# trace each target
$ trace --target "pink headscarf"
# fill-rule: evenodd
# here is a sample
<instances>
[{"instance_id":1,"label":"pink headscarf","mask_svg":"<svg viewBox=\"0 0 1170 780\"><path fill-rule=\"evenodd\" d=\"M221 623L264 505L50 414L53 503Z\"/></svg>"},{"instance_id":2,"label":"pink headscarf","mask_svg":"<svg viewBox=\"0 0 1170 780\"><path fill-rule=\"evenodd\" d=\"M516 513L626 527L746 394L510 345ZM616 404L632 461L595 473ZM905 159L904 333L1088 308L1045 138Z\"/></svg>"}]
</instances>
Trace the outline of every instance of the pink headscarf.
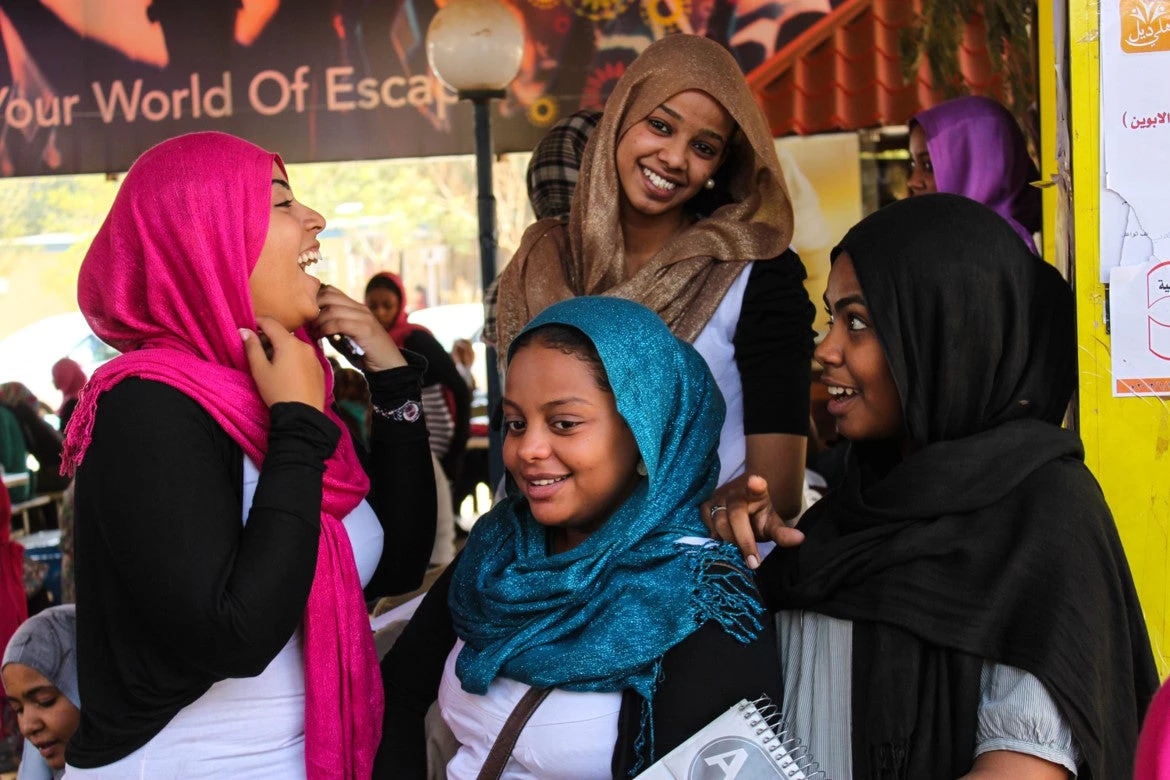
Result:
<instances>
[{"instance_id":1,"label":"pink headscarf","mask_svg":"<svg viewBox=\"0 0 1170 780\"><path fill-rule=\"evenodd\" d=\"M87 380L86 375L80 365L75 361L69 358L62 358L52 366L52 378L55 387L63 393L63 403L76 398Z\"/></svg>"},{"instance_id":2,"label":"pink headscarf","mask_svg":"<svg viewBox=\"0 0 1170 780\"><path fill-rule=\"evenodd\" d=\"M1135 761L1135 780L1164 780L1170 776L1170 682L1166 682L1160 689L1153 699L1145 716L1144 724L1138 742Z\"/></svg>"},{"instance_id":3,"label":"pink headscarf","mask_svg":"<svg viewBox=\"0 0 1170 780\"><path fill-rule=\"evenodd\" d=\"M263 462L268 441L269 413L251 377L238 328L256 328L248 281L266 238L271 208L272 164L283 165L278 156L228 134L205 132L168 140L143 154L131 168L80 269L78 303L95 334L124 354L97 370L82 393L68 431L63 468L74 469L81 462L92 435L96 405L101 394L129 376L168 383L200 404L257 465ZM383 702L377 660L354 557L342 520L366 495L370 486L341 420L326 411L342 431L341 444L327 462L323 482L321 537L315 575L304 617L306 713L305 736L307 777L369 778L380 734ZM332 372L318 347L326 378L327 411L332 400ZM312 344L302 328L296 336Z\"/></svg>"}]
</instances>

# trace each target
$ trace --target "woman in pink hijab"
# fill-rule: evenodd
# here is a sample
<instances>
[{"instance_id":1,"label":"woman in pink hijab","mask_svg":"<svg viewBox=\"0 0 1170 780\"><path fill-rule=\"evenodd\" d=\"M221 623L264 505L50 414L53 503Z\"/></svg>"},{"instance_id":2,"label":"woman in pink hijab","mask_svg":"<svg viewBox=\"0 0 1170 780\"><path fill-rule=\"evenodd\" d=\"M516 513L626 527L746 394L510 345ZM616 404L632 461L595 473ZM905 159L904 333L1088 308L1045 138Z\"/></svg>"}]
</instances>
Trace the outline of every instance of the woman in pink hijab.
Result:
<instances>
[{"instance_id":1,"label":"woman in pink hijab","mask_svg":"<svg viewBox=\"0 0 1170 780\"><path fill-rule=\"evenodd\" d=\"M69 358L63 358L54 364L52 368L52 376L54 387L61 392L63 396L62 403L57 412L59 420L59 430L63 433L76 406L79 393L87 380L85 372L77 362Z\"/></svg>"},{"instance_id":2,"label":"woman in pink hijab","mask_svg":"<svg viewBox=\"0 0 1170 780\"><path fill-rule=\"evenodd\" d=\"M66 468L75 468L78 682L85 692L79 728L65 751L69 778L184 777L367 778L380 734L381 688L362 584L373 580L388 590L409 590L421 580L433 538L434 487L424 425L418 412L420 367L409 363L366 308L305 273L319 258L324 217L297 200L280 157L230 135L203 132L172 139L146 152L131 168L79 271L79 304L95 334L124 354L95 371L79 401L66 439ZM345 334L362 348L375 414L367 471L332 406L332 376L316 338Z\"/></svg>"}]
</instances>

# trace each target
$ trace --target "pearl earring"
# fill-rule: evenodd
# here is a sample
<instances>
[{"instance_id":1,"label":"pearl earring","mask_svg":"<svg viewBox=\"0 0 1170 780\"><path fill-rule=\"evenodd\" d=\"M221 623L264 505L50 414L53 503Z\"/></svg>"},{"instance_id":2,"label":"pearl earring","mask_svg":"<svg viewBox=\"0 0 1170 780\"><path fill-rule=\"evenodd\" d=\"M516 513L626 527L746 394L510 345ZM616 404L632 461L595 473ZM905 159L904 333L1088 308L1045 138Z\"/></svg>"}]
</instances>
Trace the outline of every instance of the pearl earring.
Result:
<instances>
[{"instance_id":1,"label":"pearl earring","mask_svg":"<svg viewBox=\"0 0 1170 780\"><path fill-rule=\"evenodd\" d=\"M639 460L639 461L636 467L636 471L639 475L644 477L648 475L648 470L646 465L643 460Z\"/></svg>"},{"instance_id":2,"label":"pearl earring","mask_svg":"<svg viewBox=\"0 0 1170 780\"><path fill-rule=\"evenodd\" d=\"M715 182L713 178L708 178L704 184L705 189L710 190L714 189L715 185Z\"/></svg>"}]
</instances>

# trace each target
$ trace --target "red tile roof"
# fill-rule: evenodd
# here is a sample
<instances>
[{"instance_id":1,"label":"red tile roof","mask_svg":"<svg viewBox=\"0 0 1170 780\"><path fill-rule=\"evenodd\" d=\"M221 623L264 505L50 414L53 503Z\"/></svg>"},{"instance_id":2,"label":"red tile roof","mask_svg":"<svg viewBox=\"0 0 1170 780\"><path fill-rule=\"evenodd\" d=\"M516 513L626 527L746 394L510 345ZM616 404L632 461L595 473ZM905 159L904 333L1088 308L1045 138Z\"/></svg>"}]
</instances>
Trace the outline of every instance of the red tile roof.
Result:
<instances>
[{"instance_id":1,"label":"red tile roof","mask_svg":"<svg viewBox=\"0 0 1170 780\"><path fill-rule=\"evenodd\" d=\"M915 14L915 0L847 0L746 76L764 110L774 136L858 129L875 126L905 124L914 114L945 99L942 93L932 88L929 64L924 57L914 78L904 83L898 45L900 30L911 23ZM959 56L962 75L968 93L1000 97L1002 80L993 70L982 16L975 15L967 26Z\"/></svg>"}]
</instances>

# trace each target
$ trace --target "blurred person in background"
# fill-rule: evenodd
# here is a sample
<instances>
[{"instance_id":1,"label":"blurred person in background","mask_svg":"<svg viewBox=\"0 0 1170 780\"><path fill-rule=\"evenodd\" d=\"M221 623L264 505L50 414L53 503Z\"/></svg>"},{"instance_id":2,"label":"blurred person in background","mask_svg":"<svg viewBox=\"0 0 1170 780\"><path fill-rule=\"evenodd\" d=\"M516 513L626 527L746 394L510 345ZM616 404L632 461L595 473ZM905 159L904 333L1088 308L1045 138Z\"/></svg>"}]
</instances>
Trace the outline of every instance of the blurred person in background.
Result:
<instances>
[{"instance_id":1,"label":"blurred person in background","mask_svg":"<svg viewBox=\"0 0 1170 780\"><path fill-rule=\"evenodd\" d=\"M372 413L369 389L360 372L354 369L342 367L336 359L331 357L329 362L333 370L334 382L335 409L348 428L354 440L369 448L369 431Z\"/></svg>"},{"instance_id":2,"label":"blurred person in background","mask_svg":"<svg viewBox=\"0 0 1170 780\"><path fill-rule=\"evenodd\" d=\"M1030 185L1040 176L1028 152L1026 141L1015 117L998 101L980 96L969 96L945 102L917 114L910 122L909 152L913 171L907 185L911 196L939 192L962 195L989 207L1006 220L1034 254L1038 254L1033 235L1040 230L1042 211L1040 190Z\"/></svg>"},{"instance_id":3,"label":"blurred person in background","mask_svg":"<svg viewBox=\"0 0 1170 780\"><path fill-rule=\"evenodd\" d=\"M1166 681L1155 696L1147 712L1139 738L1135 763L1134 780L1164 780L1170 776L1170 681Z\"/></svg>"},{"instance_id":4,"label":"blurred person in background","mask_svg":"<svg viewBox=\"0 0 1170 780\"><path fill-rule=\"evenodd\" d=\"M419 354L426 359L427 367L423 376L422 403L429 435L431 451L436 463L437 510L435 543L431 558L431 565L446 565L454 556L455 523L454 498L451 486L460 480L470 429L471 389L462 377L452 357L426 328L408 321L403 282L398 276L389 272L381 272L370 278L365 291L366 305L400 348Z\"/></svg>"},{"instance_id":5,"label":"blurred person in background","mask_svg":"<svg viewBox=\"0 0 1170 780\"><path fill-rule=\"evenodd\" d=\"M6 407L18 420L26 448L40 466L33 474L33 493L44 493L61 491L68 485L69 479L60 474L63 443L60 433L40 416L41 405L35 395L24 385L18 382L7 382L0 385L0 404Z\"/></svg>"},{"instance_id":6,"label":"blurred person in background","mask_svg":"<svg viewBox=\"0 0 1170 780\"><path fill-rule=\"evenodd\" d=\"M15 414L1 403L0 405L0 472L11 474L27 473L28 469L27 461L28 452L20 422ZM5 494L16 504L26 500L32 495L32 484L9 487Z\"/></svg>"},{"instance_id":7,"label":"blurred person in background","mask_svg":"<svg viewBox=\"0 0 1170 780\"><path fill-rule=\"evenodd\" d=\"M420 354L428 363L423 378L423 402L432 451L439 461L448 480L457 479L469 433L471 391L457 369L452 358L426 327L408 322L408 312L404 304L404 289L401 279L393 273L381 272L370 278L365 291L365 303L399 347Z\"/></svg>"},{"instance_id":8,"label":"blurred person in background","mask_svg":"<svg viewBox=\"0 0 1170 780\"><path fill-rule=\"evenodd\" d=\"M52 376L54 387L62 393L62 403L57 412L59 420L59 429L63 434L77 402L77 398L87 379L85 372L77 362L69 358L62 358L52 367Z\"/></svg>"},{"instance_id":9,"label":"blurred person in background","mask_svg":"<svg viewBox=\"0 0 1170 780\"><path fill-rule=\"evenodd\" d=\"M475 391L476 385L472 370L475 359L475 355L472 343L467 339L461 338L455 340L452 347L451 354L456 369L471 390Z\"/></svg>"},{"instance_id":10,"label":"blurred person in background","mask_svg":"<svg viewBox=\"0 0 1170 780\"><path fill-rule=\"evenodd\" d=\"M11 519L11 504L8 492L0 488L0 644L6 645L28 616L27 603L23 580L24 547L10 539ZM19 739L16 735L15 721L10 717L14 708L6 699L0 706L3 715L0 719L0 771L7 771L15 761L19 746ZM4 690L0 684L0 694Z\"/></svg>"}]
</instances>

